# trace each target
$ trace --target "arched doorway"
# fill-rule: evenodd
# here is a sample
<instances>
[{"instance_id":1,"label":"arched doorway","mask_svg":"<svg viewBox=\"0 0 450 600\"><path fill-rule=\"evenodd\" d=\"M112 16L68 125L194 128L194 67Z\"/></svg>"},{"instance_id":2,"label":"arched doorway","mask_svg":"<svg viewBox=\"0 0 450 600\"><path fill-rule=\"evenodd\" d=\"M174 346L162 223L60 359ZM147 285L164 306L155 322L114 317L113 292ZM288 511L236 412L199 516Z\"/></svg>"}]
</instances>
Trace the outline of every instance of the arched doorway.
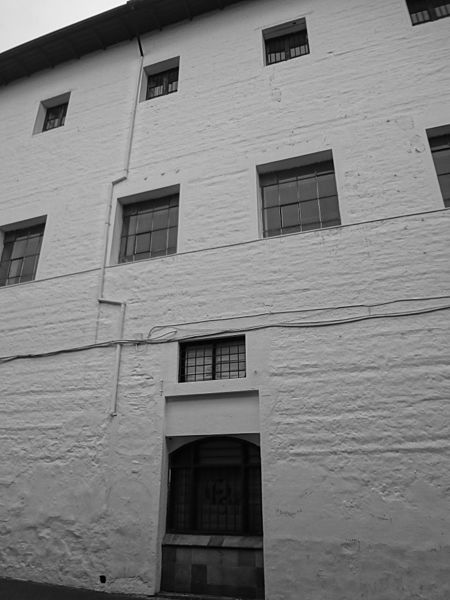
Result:
<instances>
[{"instance_id":1,"label":"arched doorway","mask_svg":"<svg viewBox=\"0 0 450 600\"><path fill-rule=\"evenodd\" d=\"M163 547L163 568L162 587L165 591L254 598L262 598L264 594L262 558L262 516L260 451L258 446L236 437L217 437L205 438L186 444L169 455L169 487L166 536Z\"/></svg>"}]
</instances>

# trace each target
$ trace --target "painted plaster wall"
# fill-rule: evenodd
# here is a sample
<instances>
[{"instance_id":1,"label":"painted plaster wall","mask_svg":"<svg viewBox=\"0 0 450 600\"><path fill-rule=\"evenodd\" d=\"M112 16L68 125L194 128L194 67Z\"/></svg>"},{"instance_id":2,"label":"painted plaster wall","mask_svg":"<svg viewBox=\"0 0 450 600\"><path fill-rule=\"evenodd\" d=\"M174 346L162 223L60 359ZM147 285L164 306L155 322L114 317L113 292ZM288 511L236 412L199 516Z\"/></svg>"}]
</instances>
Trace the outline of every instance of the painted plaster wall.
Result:
<instances>
[{"instance_id":1,"label":"painted plaster wall","mask_svg":"<svg viewBox=\"0 0 450 600\"><path fill-rule=\"evenodd\" d=\"M448 501L449 312L398 317L392 314L435 308L448 302L433 297L450 294L448 261L450 213L444 210L424 130L450 123L449 19L413 28L403 0L349 1L247 2L143 38L145 66L180 55L180 86L177 94L138 104L129 178L115 187L114 199L175 184L181 185L178 255L107 268L104 296L127 302L125 338L146 337L152 327L206 320L210 322L176 328L180 336L227 329L385 314L385 318L323 328L269 328L247 334L249 369L248 390L258 389L263 476L266 595L268 599L342 600L357 596L370 600L444 600L450 593ZM166 460L165 394L177 393L177 343L123 348L118 417L109 417L114 358L113 347L0 365L2 416L0 429L0 576L151 595L159 588L160 543L164 529ZM136 44L131 42L23 80L0 91L1 225L47 214L47 222L36 282L0 289L0 356L70 347L118 337L118 308L97 306L98 277L103 251L103 229L110 182L122 175L139 62ZM256 165L332 148L342 221L340 228L263 240L260 235ZM311 48L311 55L269 67L263 65L261 29L306 16ZM72 91L65 127L32 136L39 101ZM187 422L183 435L198 435L198 419L194 431ZM217 416L198 413L207 427ZM226 401L219 393L219 414ZM223 393L212 384L206 391ZM389 304L369 309L361 305ZM187 384L188 393L201 393Z\"/></svg>"}]
</instances>

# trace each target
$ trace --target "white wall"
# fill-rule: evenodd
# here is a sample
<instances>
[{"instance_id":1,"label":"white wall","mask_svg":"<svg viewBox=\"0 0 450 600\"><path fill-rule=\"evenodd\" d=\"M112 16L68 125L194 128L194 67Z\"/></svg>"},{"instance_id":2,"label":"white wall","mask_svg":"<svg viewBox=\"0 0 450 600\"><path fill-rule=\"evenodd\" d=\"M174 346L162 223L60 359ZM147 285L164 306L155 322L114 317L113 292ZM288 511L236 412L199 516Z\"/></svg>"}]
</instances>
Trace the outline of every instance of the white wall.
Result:
<instances>
[{"instance_id":1,"label":"white wall","mask_svg":"<svg viewBox=\"0 0 450 600\"><path fill-rule=\"evenodd\" d=\"M449 311L399 317L388 316L448 304L432 297L450 295L448 260L450 215L444 208L424 130L450 123L449 19L412 28L404 0L266 1L244 3L144 37L145 66L180 55L180 80L178 93L138 104L129 178L115 187L114 199L175 184L181 184L178 255L107 268L104 296L128 302L124 337L146 336L151 327L211 319L208 324L181 328L184 334L295 321L332 320L383 314L385 318L320 328L269 328L247 334L247 346L253 348L252 389L258 389L264 497L266 598L274 600L366 598L372 600L447 599L450 593L448 504L449 474ZM118 417L109 416L115 350L110 348L0 364L2 419L0 423L0 576L118 591L153 594L159 587L160 538L164 530L164 489L166 457L164 389L176 382L176 343L124 348L120 379ZM137 46L133 41L16 82L0 91L0 204L0 225L47 214L47 221L36 281L0 289L0 356L76 346L118 337L118 307L97 307L98 276L103 252L102 235L110 182L121 175L139 65ZM343 227L260 240L256 165L332 148ZM261 29L306 16L311 55L265 68L263 61ZM71 91L66 126L53 131L31 135L40 101ZM399 301L376 309L349 306Z\"/></svg>"}]
</instances>

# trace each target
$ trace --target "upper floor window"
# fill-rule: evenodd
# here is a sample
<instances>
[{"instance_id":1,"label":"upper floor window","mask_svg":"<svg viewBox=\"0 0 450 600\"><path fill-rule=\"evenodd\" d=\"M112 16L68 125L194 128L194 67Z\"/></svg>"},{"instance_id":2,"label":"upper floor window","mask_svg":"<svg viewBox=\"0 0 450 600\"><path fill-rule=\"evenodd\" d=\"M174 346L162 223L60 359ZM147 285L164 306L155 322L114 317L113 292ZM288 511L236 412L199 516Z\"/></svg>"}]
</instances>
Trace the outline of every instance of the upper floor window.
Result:
<instances>
[{"instance_id":1,"label":"upper floor window","mask_svg":"<svg viewBox=\"0 0 450 600\"><path fill-rule=\"evenodd\" d=\"M40 251L44 232L45 224L43 223L34 226L12 229L3 232L3 249L0 261L0 286L16 284L32 280L35 278Z\"/></svg>"},{"instance_id":2,"label":"upper floor window","mask_svg":"<svg viewBox=\"0 0 450 600\"><path fill-rule=\"evenodd\" d=\"M263 32L265 43L266 64L268 65L289 60L304 55L309 54L309 45L305 19L300 19L296 21L268 29Z\"/></svg>"},{"instance_id":3,"label":"upper floor window","mask_svg":"<svg viewBox=\"0 0 450 600\"><path fill-rule=\"evenodd\" d=\"M65 125L70 96L70 92L68 92L40 102L37 116L33 132L35 134L47 131L61 127Z\"/></svg>"},{"instance_id":4,"label":"upper floor window","mask_svg":"<svg viewBox=\"0 0 450 600\"><path fill-rule=\"evenodd\" d=\"M178 91L179 72L179 56L175 58L163 61L159 63L145 67L144 72L144 84L142 87L140 99L142 101L174 93Z\"/></svg>"},{"instance_id":5,"label":"upper floor window","mask_svg":"<svg viewBox=\"0 0 450 600\"><path fill-rule=\"evenodd\" d=\"M178 67L148 77L147 94L146 98L149 99L156 97L165 95L176 92L178 89L178 80L179 70Z\"/></svg>"},{"instance_id":6,"label":"upper floor window","mask_svg":"<svg viewBox=\"0 0 450 600\"><path fill-rule=\"evenodd\" d=\"M450 206L450 132L438 135L434 135L432 129L429 133L429 141L432 154L443 198L444 204L448 209Z\"/></svg>"},{"instance_id":7,"label":"upper floor window","mask_svg":"<svg viewBox=\"0 0 450 600\"><path fill-rule=\"evenodd\" d=\"M156 198L146 201L123 205L123 221L119 257L119 262L130 262L153 257L163 256L175 253L177 248L178 213L179 197L178 193L167 196Z\"/></svg>"},{"instance_id":8,"label":"upper floor window","mask_svg":"<svg viewBox=\"0 0 450 600\"><path fill-rule=\"evenodd\" d=\"M263 231L264 237L335 226L341 224L333 162L330 151L324 154L331 158L318 162L312 162L290 168L283 168L271 170L269 165L264 166L264 172L260 172L260 180L263 216ZM302 162L309 161L308 157L302 157Z\"/></svg>"},{"instance_id":9,"label":"upper floor window","mask_svg":"<svg viewBox=\"0 0 450 600\"><path fill-rule=\"evenodd\" d=\"M450 16L450 3L446 0L406 0L411 17L412 24L415 25Z\"/></svg>"},{"instance_id":10,"label":"upper floor window","mask_svg":"<svg viewBox=\"0 0 450 600\"><path fill-rule=\"evenodd\" d=\"M68 102L51 107L47 108L46 114L43 127L43 131L45 131L59 127L63 126L65 122L66 112L67 114Z\"/></svg>"},{"instance_id":11,"label":"upper floor window","mask_svg":"<svg viewBox=\"0 0 450 600\"><path fill-rule=\"evenodd\" d=\"M190 342L181 344L180 351L180 382L187 382L226 379L232 379L246 377L246 360L245 337L236 337L234 338L219 338L215 340L207 340L199 342Z\"/></svg>"}]
</instances>

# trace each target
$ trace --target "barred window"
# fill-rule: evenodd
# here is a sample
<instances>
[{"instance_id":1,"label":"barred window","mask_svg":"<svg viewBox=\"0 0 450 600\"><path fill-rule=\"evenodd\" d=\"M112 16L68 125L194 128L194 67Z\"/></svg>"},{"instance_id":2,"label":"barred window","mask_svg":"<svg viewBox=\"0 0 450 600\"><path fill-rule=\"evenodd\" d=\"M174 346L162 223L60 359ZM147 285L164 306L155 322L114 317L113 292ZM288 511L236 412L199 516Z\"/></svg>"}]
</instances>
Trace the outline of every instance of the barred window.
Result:
<instances>
[{"instance_id":1,"label":"barred window","mask_svg":"<svg viewBox=\"0 0 450 600\"><path fill-rule=\"evenodd\" d=\"M220 339L209 341L182 343L180 349L180 382L186 382L212 380L241 378L246 377L246 360L245 337L236 337L234 338Z\"/></svg>"},{"instance_id":2,"label":"barred window","mask_svg":"<svg viewBox=\"0 0 450 600\"><path fill-rule=\"evenodd\" d=\"M0 261L0 286L10 285L33 280L35 278L45 225L43 223L35 226L4 232L3 250Z\"/></svg>"},{"instance_id":3,"label":"barred window","mask_svg":"<svg viewBox=\"0 0 450 600\"><path fill-rule=\"evenodd\" d=\"M341 225L333 161L329 160L305 166L260 174L263 216L263 231L265 237Z\"/></svg>"},{"instance_id":4,"label":"barred window","mask_svg":"<svg viewBox=\"0 0 450 600\"><path fill-rule=\"evenodd\" d=\"M131 262L143 259L167 255L175 253L177 248L178 212L179 198L177 194L161 198L132 204L124 205L123 210L123 223L119 257L119 262Z\"/></svg>"},{"instance_id":5,"label":"barred window","mask_svg":"<svg viewBox=\"0 0 450 600\"><path fill-rule=\"evenodd\" d=\"M266 62L267 65L285 61L308 54L310 52L305 18L298 21L271 28L263 32L265 42Z\"/></svg>"},{"instance_id":6,"label":"barred window","mask_svg":"<svg viewBox=\"0 0 450 600\"><path fill-rule=\"evenodd\" d=\"M66 102L56 106L48 107L46 111L44 123L43 127L43 131L47 131L55 128L63 126L65 122L65 118L67 113L68 103Z\"/></svg>"},{"instance_id":7,"label":"barred window","mask_svg":"<svg viewBox=\"0 0 450 600\"><path fill-rule=\"evenodd\" d=\"M197 441L182 447L171 454L169 460L170 476L167 527L168 532L240 535L262 535L262 510L260 452L258 446L236 438L226 437L214 437Z\"/></svg>"},{"instance_id":8,"label":"barred window","mask_svg":"<svg viewBox=\"0 0 450 600\"><path fill-rule=\"evenodd\" d=\"M413 25L421 24L426 22L443 18L450 16L450 3L446 0L407 0L407 3L411 19Z\"/></svg>"},{"instance_id":9,"label":"barred window","mask_svg":"<svg viewBox=\"0 0 450 600\"><path fill-rule=\"evenodd\" d=\"M442 135L429 137L430 146L442 194L445 207L450 208L450 133Z\"/></svg>"},{"instance_id":10,"label":"barred window","mask_svg":"<svg viewBox=\"0 0 450 600\"><path fill-rule=\"evenodd\" d=\"M147 89L146 99L149 99L173 93L178 90L179 68L178 67L154 74L148 74Z\"/></svg>"}]
</instances>

